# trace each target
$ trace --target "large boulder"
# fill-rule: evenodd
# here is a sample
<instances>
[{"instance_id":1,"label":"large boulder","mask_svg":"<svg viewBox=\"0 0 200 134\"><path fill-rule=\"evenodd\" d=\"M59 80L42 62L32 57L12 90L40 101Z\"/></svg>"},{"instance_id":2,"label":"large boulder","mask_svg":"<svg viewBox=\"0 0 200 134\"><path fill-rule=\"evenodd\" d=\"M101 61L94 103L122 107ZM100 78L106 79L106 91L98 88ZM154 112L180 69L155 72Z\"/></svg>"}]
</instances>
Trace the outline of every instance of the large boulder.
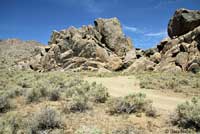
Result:
<instances>
[{"instance_id":1,"label":"large boulder","mask_svg":"<svg viewBox=\"0 0 200 134\"><path fill-rule=\"evenodd\" d=\"M121 25L118 19L116 18L107 19L103 19L99 18L101 19L97 19L94 21L95 25L96 28L99 33L101 33L102 37L102 43L106 43L105 44L110 50L114 51L117 55L122 56L126 55L126 51L127 52L133 49L133 45L132 44L131 39L124 37L122 30Z\"/></svg>"},{"instance_id":2,"label":"large boulder","mask_svg":"<svg viewBox=\"0 0 200 134\"><path fill-rule=\"evenodd\" d=\"M147 71L153 71L155 66L155 63L151 61L145 57L142 57L136 60L135 61L132 65L131 63L131 67L130 65L127 69L124 70L125 73L132 72Z\"/></svg>"},{"instance_id":3,"label":"large boulder","mask_svg":"<svg viewBox=\"0 0 200 134\"><path fill-rule=\"evenodd\" d=\"M176 10L173 16L170 20L168 26L168 33L169 37L173 38L179 36L180 36L187 33L187 32L191 31L195 28L200 25L200 11L184 9L182 8L177 10Z\"/></svg>"}]
</instances>

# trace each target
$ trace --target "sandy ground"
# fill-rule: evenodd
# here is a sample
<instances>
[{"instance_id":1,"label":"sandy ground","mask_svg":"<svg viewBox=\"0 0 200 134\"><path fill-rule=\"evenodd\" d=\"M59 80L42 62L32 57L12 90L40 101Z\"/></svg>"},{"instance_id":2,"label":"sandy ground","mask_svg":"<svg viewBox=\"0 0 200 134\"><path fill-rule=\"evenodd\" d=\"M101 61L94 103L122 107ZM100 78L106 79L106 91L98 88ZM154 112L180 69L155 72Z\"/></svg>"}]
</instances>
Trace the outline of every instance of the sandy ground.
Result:
<instances>
[{"instance_id":1,"label":"sandy ground","mask_svg":"<svg viewBox=\"0 0 200 134\"><path fill-rule=\"evenodd\" d=\"M111 95L116 97L125 96L132 93L145 93L147 97L153 101L153 106L157 109L162 113L164 112L166 114L171 113L174 111L178 104L182 103L190 99L182 95L169 90L168 91L158 90L145 89L141 89L139 85L139 80L138 80L133 76L118 76L116 77L85 77L85 81L86 80L89 82L94 82L100 83L107 87L110 94Z\"/></svg>"}]
</instances>

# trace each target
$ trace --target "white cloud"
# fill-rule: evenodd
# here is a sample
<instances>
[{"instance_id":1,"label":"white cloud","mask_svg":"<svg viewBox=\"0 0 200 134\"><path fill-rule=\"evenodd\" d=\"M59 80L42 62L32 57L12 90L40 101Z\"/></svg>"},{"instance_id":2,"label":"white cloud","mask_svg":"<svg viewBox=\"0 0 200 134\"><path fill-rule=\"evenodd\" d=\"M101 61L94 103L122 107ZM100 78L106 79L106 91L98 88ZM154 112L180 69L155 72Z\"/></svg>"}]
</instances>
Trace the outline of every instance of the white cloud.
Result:
<instances>
[{"instance_id":1,"label":"white cloud","mask_svg":"<svg viewBox=\"0 0 200 134\"><path fill-rule=\"evenodd\" d=\"M135 27L134 27L123 25L123 27L124 29L129 31L134 32L138 31L139 30Z\"/></svg>"},{"instance_id":2,"label":"white cloud","mask_svg":"<svg viewBox=\"0 0 200 134\"><path fill-rule=\"evenodd\" d=\"M144 31L136 27L132 26L123 25L123 29L127 31L131 31L130 32L143 34L144 32Z\"/></svg>"},{"instance_id":3,"label":"white cloud","mask_svg":"<svg viewBox=\"0 0 200 134\"><path fill-rule=\"evenodd\" d=\"M149 33L145 34L145 36L154 37L162 37L167 36L167 32L166 31L163 31L159 32Z\"/></svg>"}]
</instances>

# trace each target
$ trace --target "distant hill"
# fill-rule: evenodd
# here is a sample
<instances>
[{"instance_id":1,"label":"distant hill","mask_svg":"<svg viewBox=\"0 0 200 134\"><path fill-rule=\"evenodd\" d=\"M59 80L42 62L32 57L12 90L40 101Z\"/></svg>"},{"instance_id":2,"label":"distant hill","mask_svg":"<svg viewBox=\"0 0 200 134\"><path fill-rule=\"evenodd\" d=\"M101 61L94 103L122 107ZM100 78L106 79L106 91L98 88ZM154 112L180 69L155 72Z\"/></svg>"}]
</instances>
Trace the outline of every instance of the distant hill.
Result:
<instances>
[{"instance_id":1,"label":"distant hill","mask_svg":"<svg viewBox=\"0 0 200 134\"><path fill-rule=\"evenodd\" d=\"M35 53L35 49L41 46L43 46L44 45L40 43L35 41L23 41L19 39L10 39L2 40L1 38L0 43L0 64L6 66L11 66L15 65L15 62L22 59L25 59L34 55Z\"/></svg>"}]
</instances>

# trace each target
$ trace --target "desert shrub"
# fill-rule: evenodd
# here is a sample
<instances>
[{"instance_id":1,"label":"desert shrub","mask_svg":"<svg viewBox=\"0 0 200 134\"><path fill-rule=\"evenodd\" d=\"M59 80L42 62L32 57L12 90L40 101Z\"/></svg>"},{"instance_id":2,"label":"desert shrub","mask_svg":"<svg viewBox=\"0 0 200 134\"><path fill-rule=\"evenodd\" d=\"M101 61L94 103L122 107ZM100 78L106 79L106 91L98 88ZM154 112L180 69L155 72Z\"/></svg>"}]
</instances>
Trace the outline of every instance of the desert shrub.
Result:
<instances>
[{"instance_id":1,"label":"desert shrub","mask_svg":"<svg viewBox=\"0 0 200 134\"><path fill-rule=\"evenodd\" d=\"M19 123L16 117L17 117L16 115L8 114L7 116L6 114L4 118L1 118L0 123L0 133L2 134L6 133L4 134L14 134L16 133L19 126Z\"/></svg>"},{"instance_id":2,"label":"desert shrub","mask_svg":"<svg viewBox=\"0 0 200 134\"><path fill-rule=\"evenodd\" d=\"M172 123L181 127L186 128L190 128L195 129L199 131L200 129L200 98L193 98L189 103L188 101L182 104L178 105L178 107L177 107L175 116L173 116L172 121Z\"/></svg>"},{"instance_id":3,"label":"desert shrub","mask_svg":"<svg viewBox=\"0 0 200 134\"><path fill-rule=\"evenodd\" d=\"M198 80L196 80L193 85L193 88L199 88L200 90L200 81Z\"/></svg>"},{"instance_id":4,"label":"desert shrub","mask_svg":"<svg viewBox=\"0 0 200 134\"><path fill-rule=\"evenodd\" d=\"M37 112L31 121L30 130L33 133L37 133L38 131L52 129L60 128L62 127L62 123L60 114L57 114L59 113L55 110L47 107L43 109L38 113Z\"/></svg>"},{"instance_id":5,"label":"desert shrub","mask_svg":"<svg viewBox=\"0 0 200 134\"><path fill-rule=\"evenodd\" d=\"M21 88L14 88L12 89L7 91L7 96L10 98L14 98L14 97L23 95L23 94L25 91L25 89Z\"/></svg>"},{"instance_id":6,"label":"desert shrub","mask_svg":"<svg viewBox=\"0 0 200 134\"><path fill-rule=\"evenodd\" d=\"M59 89L53 89L55 90L51 90L49 93L49 100L54 101L56 101L60 99L60 93Z\"/></svg>"},{"instance_id":7,"label":"desert shrub","mask_svg":"<svg viewBox=\"0 0 200 134\"><path fill-rule=\"evenodd\" d=\"M94 102L101 103L103 103L108 99L109 95L107 91L107 87L106 89L102 84L96 84L94 81L91 85L90 91L89 91L88 95L90 99Z\"/></svg>"},{"instance_id":8,"label":"desert shrub","mask_svg":"<svg viewBox=\"0 0 200 134\"><path fill-rule=\"evenodd\" d=\"M135 74L136 76L140 81L140 86L141 88L152 89L172 89L172 90L177 92L178 91L189 93L191 93L191 91L197 91L199 92L200 87L199 74L183 73L179 73L171 74L173 73L156 72L158 73L152 72L154 73L148 72L143 72ZM196 89L198 90L193 90Z\"/></svg>"},{"instance_id":9,"label":"desert shrub","mask_svg":"<svg viewBox=\"0 0 200 134\"><path fill-rule=\"evenodd\" d=\"M158 113L157 115L157 110L155 108L155 106L154 108L151 104L149 107L147 107L145 112L146 116L151 117L157 117Z\"/></svg>"},{"instance_id":10,"label":"desert shrub","mask_svg":"<svg viewBox=\"0 0 200 134\"><path fill-rule=\"evenodd\" d=\"M89 91L85 90L85 88L80 85L76 85L78 86L74 86L69 88L65 90L66 97L69 98L70 98L75 95L87 95L85 94Z\"/></svg>"},{"instance_id":11,"label":"desert shrub","mask_svg":"<svg viewBox=\"0 0 200 134\"><path fill-rule=\"evenodd\" d=\"M10 101L8 97L4 95L1 95L0 98L0 113L5 112L9 109L10 109L11 105Z\"/></svg>"},{"instance_id":12,"label":"desert shrub","mask_svg":"<svg viewBox=\"0 0 200 134\"><path fill-rule=\"evenodd\" d=\"M37 87L37 86L33 88L27 89L26 93L25 94L24 93L25 97L27 103L35 102L39 101L42 97L44 98L48 96L48 95L52 97L54 96L52 95L53 93L49 91L53 91L52 90L52 89L51 85L48 86L49 90L45 87L43 86Z\"/></svg>"},{"instance_id":13,"label":"desert shrub","mask_svg":"<svg viewBox=\"0 0 200 134\"><path fill-rule=\"evenodd\" d=\"M26 81L19 81L17 84L23 88L30 88L31 86L31 84Z\"/></svg>"},{"instance_id":14,"label":"desert shrub","mask_svg":"<svg viewBox=\"0 0 200 134\"><path fill-rule=\"evenodd\" d=\"M174 89L178 87L179 86L179 82L178 81L174 79L175 80L171 79L173 80L169 80L165 83L165 87L169 89Z\"/></svg>"},{"instance_id":15,"label":"desert shrub","mask_svg":"<svg viewBox=\"0 0 200 134\"><path fill-rule=\"evenodd\" d=\"M63 90L65 93L67 98L69 98L73 96L74 95L86 95L90 89L90 84L87 82L83 81L79 79L74 79L74 78L70 80L65 84L65 88L60 90Z\"/></svg>"},{"instance_id":16,"label":"desert shrub","mask_svg":"<svg viewBox=\"0 0 200 134\"><path fill-rule=\"evenodd\" d=\"M65 83L65 87L68 88L74 87L77 86L81 85L85 82L83 80L77 77L76 77L69 79L67 83Z\"/></svg>"},{"instance_id":17,"label":"desert shrub","mask_svg":"<svg viewBox=\"0 0 200 134\"><path fill-rule=\"evenodd\" d=\"M146 95L141 93L137 93L139 94L135 94L129 95L123 98L115 98L108 100L107 105L108 108L107 111L108 112L111 114L115 114L126 113L131 114L129 113L144 112L148 109L146 108L151 106L151 101L147 99L146 100Z\"/></svg>"},{"instance_id":18,"label":"desert shrub","mask_svg":"<svg viewBox=\"0 0 200 134\"><path fill-rule=\"evenodd\" d=\"M103 103L107 100L109 96L107 90L108 89L103 86L104 85L94 83L90 84L87 82L81 81L83 82L79 83L76 85L71 86L66 89L65 89L64 93L65 92L67 98L71 98L73 96L83 96L88 97L88 100L94 102L99 103Z\"/></svg>"},{"instance_id":19,"label":"desert shrub","mask_svg":"<svg viewBox=\"0 0 200 134\"><path fill-rule=\"evenodd\" d=\"M39 92L41 97L46 97L48 94L47 88L43 86L42 86L38 88L38 92Z\"/></svg>"},{"instance_id":20,"label":"desert shrub","mask_svg":"<svg viewBox=\"0 0 200 134\"><path fill-rule=\"evenodd\" d=\"M83 112L88 109L88 100L86 96L80 95L73 95L71 99L70 97L70 101L65 104L64 108L64 112Z\"/></svg>"},{"instance_id":21,"label":"desert shrub","mask_svg":"<svg viewBox=\"0 0 200 134\"><path fill-rule=\"evenodd\" d=\"M40 97L41 97L41 93L39 92L40 91L34 88L32 88L28 90L27 91L25 95L26 102L29 103L39 101Z\"/></svg>"},{"instance_id":22,"label":"desert shrub","mask_svg":"<svg viewBox=\"0 0 200 134\"><path fill-rule=\"evenodd\" d=\"M103 132L99 129L95 127L87 126L83 126L81 127L75 131L75 134L103 134Z\"/></svg>"},{"instance_id":23,"label":"desert shrub","mask_svg":"<svg viewBox=\"0 0 200 134\"><path fill-rule=\"evenodd\" d=\"M65 81L65 80L62 76L58 75L60 76L56 75L52 75L54 76L49 76L48 79L51 84L58 85L62 85L60 86L64 85Z\"/></svg>"}]
</instances>

